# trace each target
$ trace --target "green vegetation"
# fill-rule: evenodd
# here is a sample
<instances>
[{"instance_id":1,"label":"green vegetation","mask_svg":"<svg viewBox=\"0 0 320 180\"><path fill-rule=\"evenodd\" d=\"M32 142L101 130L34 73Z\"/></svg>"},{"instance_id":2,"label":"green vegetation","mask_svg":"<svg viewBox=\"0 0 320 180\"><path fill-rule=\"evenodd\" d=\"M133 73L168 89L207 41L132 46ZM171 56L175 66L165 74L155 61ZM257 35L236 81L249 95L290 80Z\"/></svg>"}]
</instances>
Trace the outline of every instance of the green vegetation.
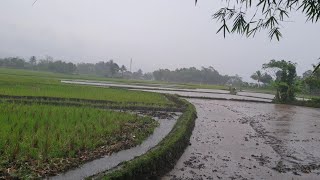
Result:
<instances>
[{"instance_id":1,"label":"green vegetation","mask_svg":"<svg viewBox=\"0 0 320 180\"><path fill-rule=\"evenodd\" d=\"M106 174L100 174L98 178L111 179L155 179L160 176L167 172L174 167L175 163L180 157L186 148L189 144L190 137L192 133L194 127L196 116L196 111L194 106L186 101L185 100L181 101L176 97L172 97L181 104L185 104L186 109L177 121L172 131L157 146L145 154L130 161L124 163L120 168Z\"/></svg>"},{"instance_id":2,"label":"green vegetation","mask_svg":"<svg viewBox=\"0 0 320 180\"><path fill-rule=\"evenodd\" d=\"M203 67L200 69L198 69L194 67L177 69L172 71L167 69L160 69L153 72L154 79L158 81L172 82L175 83L185 83L204 84L219 85L223 85L236 78L235 76L221 75L217 70L210 66L211 67Z\"/></svg>"},{"instance_id":3,"label":"green vegetation","mask_svg":"<svg viewBox=\"0 0 320 180\"><path fill-rule=\"evenodd\" d=\"M305 72L304 75L304 82L306 86L307 86L306 91L309 91L310 94L318 94L319 96L320 86L320 68L319 70L320 65L319 63L318 67L317 65L313 71L310 70Z\"/></svg>"},{"instance_id":4,"label":"green vegetation","mask_svg":"<svg viewBox=\"0 0 320 180\"><path fill-rule=\"evenodd\" d=\"M320 1L314 0L264 0L254 1L250 0L232 1L224 1L223 7L218 10L213 16L213 18L218 20L222 24L217 33L221 31L225 37L227 33L236 33L244 35L248 37L255 36L257 32L266 29L271 39L275 37L278 41L282 36L281 29L284 23L288 21L290 14L296 11L300 12L305 15L307 21L316 22L320 19ZM195 0L196 4L198 0Z\"/></svg>"},{"instance_id":5,"label":"green vegetation","mask_svg":"<svg viewBox=\"0 0 320 180\"><path fill-rule=\"evenodd\" d=\"M87 107L63 107L37 104L29 105L16 104L4 102L0 104L0 125L1 129L0 134L0 174L6 174L6 169L11 168L10 176L27 177L34 177L46 175L58 172L64 170L69 167L103 154L109 153L133 146L142 142L153 130L158 125L155 121L147 117L141 117L129 114L109 111L100 109L95 109ZM86 151L93 151L101 146L105 146L100 151L90 155ZM46 166L51 166L47 170ZM112 147L117 144L116 148Z\"/></svg>"},{"instance_id":6,"label":"green vegetation","mask_svg":"<svg viewBox=\"0 0 320 180\"><path fill-rule=\"evenodd\" d=\"M260 87L260 82L265 83L263 84L268 84L272 81L272 77L268 74L266 73L262 74L260 70L257 71L253 74L251 76L252 79L257 81L258 83L258 87Z\"/></svg>"},{"instance_id":7,"label":"green vegetation","mask_svg":"<svg viewBox=\"0 0 320 180\"><path fill-rule=\"evenodd\" d=\"M75 79L80 77L73 75L68 75L46 72L10 69L0 69L0 178L38 178L56 174L95 158L137 145L152 133L158 123L150 118L119 112L114 112L106 109L133 109L137 107L144 110L155 109L163 110L175 108L179 106L168 97L157 93L133 91L122 89L94 87L90 86L64 84L59 81L63 79ZM97 77L85 77L83 79L93 79Z\"/></svg>"},{"instance_id":8,"label":"green vegetation","mask_svg":"<svg viewBox=\"0 0 320 180\"><path fill-rule=\"evenodd\" d=\"M296 70L296 64L289 61L288 62L283 60L280 61L272 60L270 62L263 65L264 70L265 69L274 69L278 72L276 72L276 76L275 84L277 91L275 97L275 101L283 103L288 102L292 102L295 100L296 90L297 92L296 81L297 77Z\"/></svg>"},{"instance_id":9,"label":"green vegetation","mask_svg":"<svg viewBox=\"0 0 320 180\"><path fill-rule=\"evenodd\" d=\"M309 70L304 73L302 77L297 76L296 71L296 64L289 61L281 60L282 61L271 60L269 63L263 64L263 69L273 70L276 78L273 81L272 77L270 82L263 82L264 86L258 86L258 88L254 88L248 86L244 89L250 91L270 94L274 94L275 96L274 102L278 103L282 103L303 106L316 107L320 107L319 95L320 83L320 70L315 67L315 71ZM255 71L252 78L258 81L258 83L262 81L264 75L259 71ZM297 97L302 98L302 100L298 100ZM265 73L266 76L271 76L269 75Z\"/></svg>"},{"instance_id":10,"label":"green vegetation","mask_svg":"<svg viewBox=\"0 0 320 180\"><path fill-rule=\"evenodd\" d=\"M9 70L1 71L4 69L0 69L0 95L28 96L42 96L51 97L74 98L104 100L126 103L126 102L147 103L153 103L159 106L165 106L171 103L163 95L155 93L147 92L133 91L122 89L105 88L88 86L82 85L74 85L64 84L60 82L60 78L70 77L59 74L48 73L27 71L23 70Z\"/></svg>"}]
</instances>

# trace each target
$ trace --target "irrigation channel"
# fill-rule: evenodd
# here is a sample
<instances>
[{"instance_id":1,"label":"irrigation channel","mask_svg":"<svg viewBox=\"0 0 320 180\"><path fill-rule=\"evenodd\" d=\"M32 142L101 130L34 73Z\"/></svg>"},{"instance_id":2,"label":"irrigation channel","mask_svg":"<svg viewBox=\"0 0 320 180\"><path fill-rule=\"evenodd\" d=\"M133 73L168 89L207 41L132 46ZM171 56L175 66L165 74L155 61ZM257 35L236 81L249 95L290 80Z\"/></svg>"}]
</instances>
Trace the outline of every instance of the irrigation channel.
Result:
<instances>
[{"instance_id":1,"label":"irrigation channel","mask_svg":"<svg viewBox=\"0 0 320 180\"><path fill-rule=\"evenodd\" d=\"M126 88L165 93L177 94L185 98L195 106L197 110L198 118L190 140L190 144L176 164L174 168L161 179L320 179L320 109L276 104L271 104L272 95L244 92L239 95L229 95L227 91L203 90L190 90L147 87L130 87L130 85L125 85ZM103 86L112 86L112 84L106 85L100 82L87 82L88 85ZM75 81L70 81L67 83L78 83Z\"/></svg>"},{"instance_id":2,"label":"irrigation channel","mask_svg":"<svg viewBox=\"0 0 320 180\"><path fill-rule=\"evenodd\" d=\"M159 112L162 114L167 114L163 117L159 116L152 117L159 122L159 126L154 130L153 134L146 139L143 143L135 147L111 154L112 155L102 157L102 158L91 161L82 165L78 168L71 170L67 172L50 178L54 180L79 179L83 179L100 173L111 169L115 167L121 163L121 162L128 161L132 159L137 156L139 156L145 153L153 147L155 146L170 132L181 113L177 112L165 113L167 112Z\"/></svg>"}]
</instances>

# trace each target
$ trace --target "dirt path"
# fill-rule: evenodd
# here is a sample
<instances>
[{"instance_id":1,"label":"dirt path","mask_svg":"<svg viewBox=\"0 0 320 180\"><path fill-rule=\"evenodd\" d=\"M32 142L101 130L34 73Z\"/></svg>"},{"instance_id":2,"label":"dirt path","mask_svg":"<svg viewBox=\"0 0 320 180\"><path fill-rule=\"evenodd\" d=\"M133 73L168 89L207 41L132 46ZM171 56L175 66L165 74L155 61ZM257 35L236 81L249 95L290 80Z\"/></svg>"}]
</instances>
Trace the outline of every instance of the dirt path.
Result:
<instances>
[{"instance_id":1,"label":"dirt path","mask_svg":"<svg viewBox=\"0 0 320 180\"><path fill-rule=\"evenodd\" d=\"M320 179L320 109L270 104L239 102L190 99L193 104L197 107L198 116L191 140L191 144L186 150L172 171L162 178L164 179Z\"/></svg>"}]
</instances>

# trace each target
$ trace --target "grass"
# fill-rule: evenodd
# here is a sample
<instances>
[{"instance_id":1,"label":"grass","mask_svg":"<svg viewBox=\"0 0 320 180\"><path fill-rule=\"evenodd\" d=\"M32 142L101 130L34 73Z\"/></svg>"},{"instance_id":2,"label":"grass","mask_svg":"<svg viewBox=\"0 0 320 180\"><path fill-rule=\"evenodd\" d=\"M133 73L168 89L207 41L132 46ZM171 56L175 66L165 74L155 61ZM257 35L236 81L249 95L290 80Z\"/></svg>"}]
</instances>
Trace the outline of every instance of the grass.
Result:
<instances>
[{"instance_id":1,"label":"grass","mask_svg":"<svg viewBox=\"0 0 320 180\"><path fill-rule=\"evenodd\" d=\"M228 88L222 85L199 84L187 83L173 83L161 81L141 80L124 79L118 78L107 78L99 76L89 75L78 75L80 74L71 75L56 73L48 72L36 71L26 70L16 69L0 68L0 76L5 75L13 75L13 74L17 76L27 76L33 78L47 78L54 79L60 81L61 79L80 80L78 79L84 80L103 81L107 81L109 82L136 85L141 85L154 87L165 86L172 86L177 88L188 89L194 89L198 88L203 89L211 89L228 90Z\"/></svg>"},{"instance_id":2,"label":"grass","mask_svg":"<svg viewBox=\"0 0 320 180\"><path fill-rule=\"evenodd\" d=\"M106 88L81 85L73 85L60 83L61 79L76 79L107 80L103 78L73 75L67 75L54 73L0 68L0 178L38 178L56 174L69 169L92 159L124 149L132 147L140 143L153 132L158 123L150 118L119 112L105 110L108 106L123 107L123 105L151 108L158 107L162 108L174 107L175 103L169 100L166 96L157 93L134 91L124 89Z\"/></svg>"},{"instance_id":3,"label":"grass","mask_svg":"<svg viewBox=\"0 0 320 180\"><path fill-rule=\"evenodd\" d=\"M7 172L6 169L10 168L12 173L10 176L16 176L26 178L41 176L65 169L75 163L92 158L90 155L86 155L86 151L92 151L101 146L107 146L109 149L104 149L105 153L109 151L114 151L129 147L141 143L143 139L149 135L157 125L157 122L147 117L140 117L135 115L85 107L64 107L44 105L27 105L8 103L0 103L0 177ZM124 144L120 144L119 149L110 149L113 145L122 142L127 142ZM69 163L58 163L63 159L68 159ZM46 166L50 166L50 170L44 170ZM79 159L81 156L88 156L85 158Z\"/></svg>"},{"instance_id":4,"label":"grass","mask_svg":"<svg viewBox=\"0 0 320 180\"><path fill-rule=\"evenodd\" d=\"M65 77L64 75L49 73L37 72L21 70L9 70L1 71L4 69L0 69L0 95L28 96L43 96L50 97L73 98L91 99L98 100L105 100L119 102L123 103L127 102L148 103L154 103L160 106L165 106L171 102L166 99L163 95L155 93L148 92L132 91L124 89L105 88L88 86L82 85L76 85L64 84L60 82L60 79Z\"/></svg>"},{"instance_id":5,"label":"grass","mask_svg":"<svg viewBox=\"0 0 320 180\"><path fill-rule=\"evenodd\" d=\"M21 76L38 77L52 78L61 79L71 79L75 80L76 79L89 80L104 81L108 81L116 83L137 84L155 85L162 84L172 84L166 82L160 81L140 80L125 79L117 78L109 78L98 76L93 75L73 74L65 74L49 72L41 71L36 71L19 69L1 68L0 69L0 75L9 74L13 74Z\"/></svg>"}]
</instances>

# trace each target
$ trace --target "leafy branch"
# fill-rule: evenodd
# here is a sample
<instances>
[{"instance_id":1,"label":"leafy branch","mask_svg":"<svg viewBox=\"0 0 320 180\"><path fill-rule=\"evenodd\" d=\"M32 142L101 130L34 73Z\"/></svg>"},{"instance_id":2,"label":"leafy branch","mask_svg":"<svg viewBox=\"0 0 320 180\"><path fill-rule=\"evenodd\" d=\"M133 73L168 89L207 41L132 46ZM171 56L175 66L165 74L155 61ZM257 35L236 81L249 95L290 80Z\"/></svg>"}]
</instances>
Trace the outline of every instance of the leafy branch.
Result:
<instances>
[{"instance_id":1,"label":"leafy branch","mask_svg":"<svg viewBox=\"0 0 320 180\"><path fill-rule=\"evenodd\" d=\"M258 32L262 30L268 30L269 38L271 39L275 38L279 41L282 36L281 29L282 24L287 21L285 20L290 17L290 12L295 11L301 11L301 13L305 14L307 19L306 20L314 23L319 21L320 15L320 0L258 0L253 2L252 0L221 0L225 2L225 6L221 8L215 13L212 15L213 19L217 19L222 25L217 32L223 31L223 36L226 37L226 33L235 33L245 35L248 37L253 36ZM195 0L196 5L199 1Z\"/></svg>"}]
</instances>

